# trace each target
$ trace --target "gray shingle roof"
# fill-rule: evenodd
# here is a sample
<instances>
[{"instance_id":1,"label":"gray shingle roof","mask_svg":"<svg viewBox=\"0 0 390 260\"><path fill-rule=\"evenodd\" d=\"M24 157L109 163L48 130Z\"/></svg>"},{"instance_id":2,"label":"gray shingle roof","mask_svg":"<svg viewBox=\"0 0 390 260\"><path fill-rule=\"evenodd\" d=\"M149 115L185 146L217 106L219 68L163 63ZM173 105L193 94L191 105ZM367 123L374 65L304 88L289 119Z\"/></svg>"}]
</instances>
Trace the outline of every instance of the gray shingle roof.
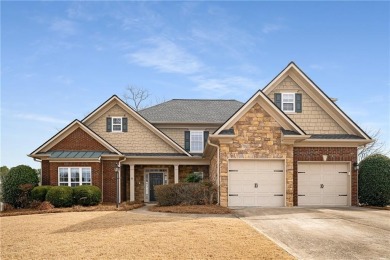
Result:
<instances>
[{"instance_id":1,"label":"gray shingle roof","mask_svg":"<svg viewBox=\"0 0 390 260\"><path fill-rule=\"evenodd\" d=\"M301 135L299 133L291 130L286 130L282 128L281 130L284 135Z\"/></svg>"},{"instance_id":2,"label":"gray shingle roof","mask_svg":"<svg viewBox=\"0 0 390 260\"><path fill-rule=\"evenodd\" d=\"M243 103L236 100L229 100L185 99L174 99L139 111L139 113L151 123L223 123L233 115L243 104Z\"/></svg>"},{"instance_id":3,"label":"gray shingle roof","mask_svg":"<svg viewBox=\"0 0 390 260\"><path fill-rule=\"evenodd\" d=\"M359 136L347 134L314 134L312 135L311 135L310 139L366 139L364 138Z\"/></svg>"}]
</instances>

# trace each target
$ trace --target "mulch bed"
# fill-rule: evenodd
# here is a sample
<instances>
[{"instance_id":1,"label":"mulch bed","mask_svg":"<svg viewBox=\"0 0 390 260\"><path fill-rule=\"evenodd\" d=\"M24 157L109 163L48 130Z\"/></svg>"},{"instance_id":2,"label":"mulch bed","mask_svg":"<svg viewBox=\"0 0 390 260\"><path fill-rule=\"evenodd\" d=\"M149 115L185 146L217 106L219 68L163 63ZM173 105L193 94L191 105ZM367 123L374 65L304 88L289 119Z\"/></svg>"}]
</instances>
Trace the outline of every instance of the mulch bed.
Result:
<instances>
[{"instance_id":1,"label":"mulch bed","mask_svg":"<svg viewBox=\"0 0 390 260\"><path fill-rule=\"evenodd\" d=\"M173 213L186 214L230 214L231 210L225 207L223 207L216 205L180 205L176 206L153 206L149 208L150 211L157 212Z\"/></svg>"},{"instance_id":2,"label":"mulch bed","mask_svg":"<svg viewBox=\"0 0 390 260\"><path fill-rule=\"evenodd\" d=\"M124 202L119 205L119 208L116 208L116 204L112 203L105 203L94 206L90 206L86 207L77 205L72 207L66 208L62 208L40 209L42 210L36 209L11 209L6 211L0 212L0 217L11 216L25 215L38 214L55 213L70 212L75 212L98 211L127 211L142 207L145 204L141 203L128 203Z\"/></svg>"}]
</instances>

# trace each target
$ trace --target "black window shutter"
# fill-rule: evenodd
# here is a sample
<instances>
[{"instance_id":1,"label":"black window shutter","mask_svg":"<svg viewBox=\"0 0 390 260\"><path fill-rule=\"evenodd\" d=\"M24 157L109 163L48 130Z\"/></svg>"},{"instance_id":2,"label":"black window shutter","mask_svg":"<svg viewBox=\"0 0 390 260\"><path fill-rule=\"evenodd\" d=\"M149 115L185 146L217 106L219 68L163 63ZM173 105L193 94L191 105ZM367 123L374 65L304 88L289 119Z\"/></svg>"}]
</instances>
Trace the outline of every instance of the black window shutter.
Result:
<instances>
[{"instance_id":1,"label":"black window shutter","mask_svg":"<svg viewBox=\"0 0 390 260\"><path fill-rule=\"evenodd\" d=\"M300 113L302 112L302 94L300 93L296 93L295 96L295 112Z\"/></svg>"},{"instance_id":2,"label":"black window shutter","mask_svg":"<svg viewBox=\"0 0 390 260\"><path fill-rule=\"evenodd\" d=\"M185 131L184 134L184 139L185 149L188 153L190 150L190 131Z\"/></svg>"},{"instance_id":3,"label":"black window shutter","mask_svg":"<svg viewBox=\"0 0 390 260\"><path fill-rule=\"evenodd\" d=\"M111 117L107 117L106 120L106 130L107 132L111 132L112 130L112 119Z\"/></svg>"},{"instance_id":4,"label":"black window shutter","mask_svg":"<svg viewBox=\"0 0 390 260\"><path fill-rule=\"evenodd\" d=\"M122 117L122 132L127 132L128 130L128 119L124 117L123 119Z\"/></svg>"},{"instance_id":5,"label":"black window shutter","mask_svg":"<svg viewBox=\"0 0 390 260\"><path fill-rule=\"evenodd\" d=\"M204 148L206 146L209 134L209 131L204 131Z\"/></svg>"},{"instance_id":6,"label":"black window shutter","mask_svg":"<svg viewBox=\"0 0 390 260\"><path fill-rule=\"evenodd\" d=\"M281 93L275 93L274 96L274 102L277 107L281 109Z\"/></svg>"}]
</instances>

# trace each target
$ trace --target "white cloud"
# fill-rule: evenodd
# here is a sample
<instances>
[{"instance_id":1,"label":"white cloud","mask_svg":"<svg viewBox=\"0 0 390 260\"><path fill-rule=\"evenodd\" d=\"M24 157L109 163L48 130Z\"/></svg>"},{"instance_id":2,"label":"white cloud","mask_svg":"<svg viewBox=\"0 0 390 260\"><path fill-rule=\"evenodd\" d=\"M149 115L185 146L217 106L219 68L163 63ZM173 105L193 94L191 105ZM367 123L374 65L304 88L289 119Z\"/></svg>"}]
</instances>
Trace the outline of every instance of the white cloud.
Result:
<instances>
[{"instance_id":1,"label":"white cloud","mask_svg":"<svg viewBox=\"0 0 390 260\"><path fill-rule=\"evenodd\" d=\"M42 122L49 123L53 123L68 124L69 122L68 120L64 120L57 118L52 117L43 115L32 114L24 113L22 113L14 115L18 118L19 118L27 120Z\"/></svg>"},{"instance_id":2,"label":"white cloud","mask_svg":"<svg viewBox=\"0 0 390 260\"><path fill-rule=\"evenodd\" d=\"M282 29L282 26L279 24L270 23L268 24L264 24L262 28L262 32L266 34L273 32L278 31Z\"/></svg>"},{"instance_id":3,"label":"white cloud","mask_svg":"<svg viewBox=\"0 0 390 260\"><path fill-rule=\"evenodd\" d=\"M182 48L173 42L166 39L151 39L146 41L150 46L150 47L143 48L135 52L128 54L129 61L145 67L151 67L156 69L162 72L177 73L187 74L191 74L199 72L203 66L201 62L193 55L189 53L183 48Z\"/></svg>"},{"instance_id":4,"label":"white cloud","mask_svg":"<svg viewBox=\"0 0 390 260\"><path fill-rule=\"evenodd\" d=\"M50 26L50 30L51 30L58 33L62 36L68 36L76 34L77 30L76 25L75 23L69 20L63 19L56 19Z\"/></svg>"},{"instance_id":5,"label":"white cloud","mask_svg":"<svg viewBox=\"0 0 390 260\"><path fill-rule=\"evenodd\" d=\"M191 79L198 84L195 90L206 91L206 93L213 92L213 96L223 96L227 95L231 96L234 94L239 98L247 98L248 94L253 94L255 90L257 90L261 88L264 82L256 81L252 79L239 76L232 76L234 77L218 78L213 78L195 77Z\"/></svg>"}]
</instances>

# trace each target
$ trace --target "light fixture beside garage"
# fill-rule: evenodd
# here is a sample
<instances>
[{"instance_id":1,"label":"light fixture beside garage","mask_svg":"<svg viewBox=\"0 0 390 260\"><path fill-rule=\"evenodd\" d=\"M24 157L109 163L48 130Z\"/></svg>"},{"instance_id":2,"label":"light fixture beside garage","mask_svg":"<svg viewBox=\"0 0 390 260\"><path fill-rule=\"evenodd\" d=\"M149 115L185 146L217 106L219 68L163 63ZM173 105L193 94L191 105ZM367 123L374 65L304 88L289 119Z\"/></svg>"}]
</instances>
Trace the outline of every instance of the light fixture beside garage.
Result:
<instances>
[{"instance_id":1,"label":"light fixture beside garage","mask_svg":"<svg viewBox=\"0 0 390 260\"><path fill-rule=\"evenodd\" d=\"M357 171L359 170L359 166L357 162L354 162L352 165L354 170Z\"/></svg>"},{"instance_id":2,"label":"light fixture beside garage","mask_svg":"<svg viewBox=\"0 0 390 260\"><path fill-rule=\"evenodd\" d=\"M323 157L323 161L327 161L328 155L322 155Z\"/></svg>"}]
</instances>

